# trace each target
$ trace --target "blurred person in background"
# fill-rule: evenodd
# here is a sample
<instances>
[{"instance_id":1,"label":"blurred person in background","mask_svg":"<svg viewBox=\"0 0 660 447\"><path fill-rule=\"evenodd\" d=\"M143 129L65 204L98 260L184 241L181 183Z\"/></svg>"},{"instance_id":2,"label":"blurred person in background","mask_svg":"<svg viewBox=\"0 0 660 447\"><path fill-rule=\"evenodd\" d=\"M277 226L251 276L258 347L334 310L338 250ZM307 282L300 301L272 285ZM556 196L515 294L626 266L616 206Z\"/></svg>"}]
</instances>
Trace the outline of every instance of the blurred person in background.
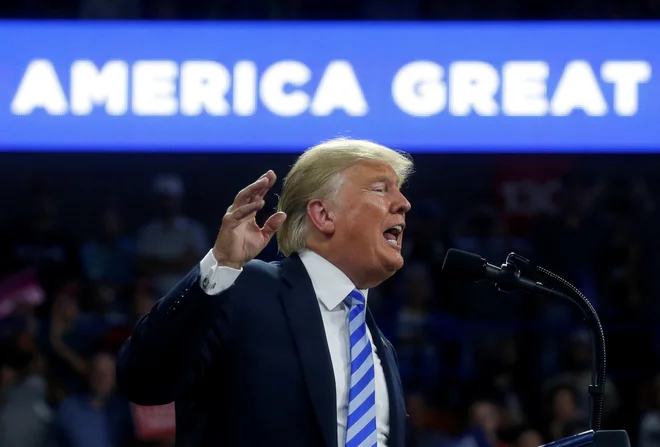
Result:
<instances>
[{"instance_id":1,"label":"blurred person in background","mask_svg":"<svg viewBox=\"0 0 660 447\"><path fill-rule=\"evenodd\" d=\"M657 375L654 379L650 395L650 405L641 415L639 426L639 447L660 447L660 375Z\"/></svg>"},{"instance_id":2,"label":"blurred person in background","mask_svg":"<svg viewBox=\"0 0 660 447\"><path fill-rule=\"evenodd\" d=\"M598 295L595 287L596 277L594 266L596 249L602 232L597 218L594 214L595 205L603 190L602 182L588 182L572 173L564 176L558 196L558 205L556 214L541 216L534 227L531 238L537 265L552 266L553 271L583 292L597 307ZM556 300L542 300L532 306L537 317L544 326L544 330L537 339L530 340L541 353L538 365L541 375L547 377L557 373L562 357L562 348L567 343L568 337L565 326L576 322L577 316L569 303Z\"/></svg>"},{"instance_id":3,"label":"blurred person in background","mask_svg":"<svg viewBox=\"0 0 660 447\"><path fill-rule=\"evenodd\" d=\"M53 439L56 447L129 447L134 445L133 425L131 417L129 402L115 392L115 361L112 355L105 353L100 353L91 358L88 379L88 391L73 394L62 402L57 411L53 425Z\"/></svg>"},{"instance_id":4,"label":"blurred person in background","mask_svg":"<svg viewBox=\"0 0 660 447\"><path fill-rule=\"evenodd\" d=\"M406 408L409 415L410 423L410 427L407 438L406 447L451 447L451 438L443 434L434 428L432 424L431 411L424 393L413 392L407 395L406 404Z\"/></svg>"},{"instance_id":5,"label":"blurred person in background","mask_svg":"<svg viewBox=\"0 0 660 447\"><path fill-rule=\"evenodd\" d=\"M8 275L29 267L37 267L39 281L46 294L48 301L41 313L47 313L52 303L53 294L63 283L80 277L80 268L79 247L74 235L61 223L59 202L51 184L45 181L36 181L31 185L30 194L26 201L25 212L0 233L0 276Z\"/></svg>"},{"instance_id":6,"label":"blurred person in background","mask_svg":"<svg viewBox=\"0 0 660 447\"><path fill-rule=\"evenodd\" d=\"M200 223L184 215L181 210L184 193L184 184L178 176L163 174L155 178L153 184L153 190L159 214L141 229L138 236L138 248L140 267L143 274L153 279L157 295L163 296L176 285L179 280L204 255L208 244L206 232Z\"/></svg>"},{"instance_id":7,"label":"blurred person in background","mask_svg":"<svg viewBox=\"0 0 660 447\"><path fill-rule=\"evenodd\" d=\"M645 216L641 213L643 205L636 203L633 193L633 186L629 179L616 179L609 184L603 198L604 202L601 218L603 229L602 236L596 253L595 264L598 277L599 291L604 303L603 317L615 316L619 320L632 320L638 316L641 311L644 289L644 281L642 275L641 221Z\"/></svg>"},{"instance_id":8,"label":"blurred person in background","mask_svg":"<svg viewBox=\"0 0 660 447\"><path fill-rule=\"evenodd\" d=\"M424 395L430 395L436 390L440 367L436 348L428 338L428 329L431 301L435 298L431 274L427 265L419 262L410 264L403 268L401 293L403 301L403 305L398 312L395 336L397 351L400 361L400 372L404 388L408 390L413 390Z\"/></svg>"},{"instance_id":9,"label":"blurred person in background","mask_svg":"<svg viewBox=\"0 0 660 447\"><path fill-rule=\"evenodd\" d=\"M588 415L590 410L590 396L588 389L592 381L592 367L593 349L590 333L584 329L573 333L570 337L567 347L564 351L566 358L561 372L547 380L541 387L549 391L558 384L569 384L576 392L579 414ZM620 397L614 381L608 376L605 387L606 398L603 404L603 418L606 420L613 415L620 405Z\"/></svg>"},{"instance_id":10,"label":"blurred person in background","mask_svg":"<svg viewBox=\"0 0 660 447\"><path fill-rule=\"evenodd\" d=\"M505 223L494 204L490 195L483 195L476 198L476 202L457 220L452 229L450 239L450 245L454 248L478 254L492 262L505 259L512 250L524 254L528 249L520 239L509 235ZM502 300L502 294L490 287L486 288L470 284L460 288L455 296L461 302L457 303L464 316L469 318L511 321L517 319L519 315L519 304L515 294ZM475 340L475 349L483 349L492 350L492 348L479 348L483 340Z\"/></svg>"},{"instance_id":11,"label":"blurred person in background","mask_svg":"<svg viewBox=\"0 0 660 447\"><path fill-rule=\"evenodd\" d=\"M653 336L648 327L637 326L639 322L645 321L658 322L654 315L654 302L657 298L650 295L652 284L647 275L657 276L657 262L650 262L655 271L645 267L645 251L650 249L644 246L655 238L651 234L657 232L657 221L652 217L653 206L638 179L618 175L606 184L601 199L599 214L602 229L594 263L597 274L598 296L602 299L597 308L606 327L616 324L628 326L627 330L607 339L607 348L612 372L625 365L636 364L644 368L653 367L656 361L652 356L644 355L640 356L639 351L652 352Z\"/></svg>"},{"instance_id":12,"label":"blurred person in background","mask_svg":"<svg viewBox=\"0 0 660 447\"><path fill-rule=\"evenodd\" d=\"M57 295L53 307L52 318L44 328L42 343L46 354L49 366L49 375L55 390L56 399L59 400L70 392L80 391L84 386L89 370L88 361L99 348L102 337L106 330L103 320L81 312L79 305L79 295L80 289L77 284L73 283L63 288Z\"/></svg>"},{"instance_id":13,"label":"blurred person in background","mask_svg":"<svg viewBox=\"0 0 660 447\"><path fill-rule=\"evenodd\" d=\"M473 401L468 408L468 432L460 438L454 443L453 447L465 447L469 446L486 447L504 447L504 443L500 440L500 432L503 427L502 409L492 400L479 398Z\"/></svg>"},{"instance_id":14,"label":"blurred person in background","mask_svg":"<svg viewBox=\"0 0 660 447\"><path fill-rule=\"evenodd\" d=\"M453 307L462 318L479 324L467 330L461 342L463 368L466 374L473 378L486 366L484 362L498 356L501 346L505 346L509 337L506 331L490 330L488 322L506 322L511 324L520 318L520 296L515 293L505 296L492 287L482 284L453 283L452 278L442 277L449 289L446 289L447 299L454 299ZM509 234L503 219L489 194L482 194L475 197L475 202L460 215L453 225L450 236L450 247L478 254L492 262L503 261L512 250L523 254L528 250L522 240ZM482 336L477 330L488 333L487 337Z\"/></svg>"},{"instance_id":15,"label":"blurred person in background","mask_svg":"<svg viewBox=\"0 0 660 447\"><path fill-rule=\"evenodd\" d=\"M141 280L136 283L131 294L130 309L127 318L123 324L114 325L110 327L104 337L103 345L109 350L113 352L117 352L126 339L131 335L133 328L138 321L151 310L156 301L152 284L147 280Z\"/></svg>"},{"instance_id":16,"label":"blurred person in background","mask_svg":"<svg viewBox=\"0 0 660 447\"><path fill-rule=\"evenodd\" d=\"M52 416L52 411L47 402L47 384L44 374L44 363L36 348L33 337L26 333L21 333L1 353L0 369L2 373L0 388L0 447L46 447Z\"/></svg>"},{"instance_id":17,"label":"blurred person in background","mask_svg":"<svg viewBox=\"0 0 660 447\"><path fill-rule=\"evenodd\" d=\"M458 249L478 253L488 259L499 259L507 254L510 243L507 239L505 224L501 218L494 203L489 195L484 194L476 197L469 208L465 209L462 216L457 219L452 229L450 238L451 246Z\"/></svg>"},{"instance_id":18,"label":"blurred person in background","mask_svg":"<svg viewBox=\"0 0 660 447\"><path fill-rule=\"evenodd\" d=\"M532 427L528 426L518 426L513 428L513 434L512 438L511 447L538 447L544 444L542 436L540 432Z\"/></svg>"},{"instance_id":19,"label":"blurred person in background","mask_svg":"<svg viewBox=\"0 0 660 447\"><path fill-rule=\"evenodd\" d=\"M548 419L545 437L548 442L556 441L568 435L565 433L574 431L575 427L582 426L586 416L580 411L578 393L572 385L565 383L559 383L547 392L547 396L545 401L548 414Z\"/></svg>"},{"instance_id":20,"label":"blurred person in background","mask_svg":"<svg viewBox=\"0 0 660 447\"><path fill-rule=\"evenodd\" d=\"M521 390L525 384L519 373L520 360L514 336L504 338L499 350L486 364L479 379L485 394L492 395L492 400L502 409L503 426L518 426L524 423L528 422L525 414Z\"/></svg>"},{"instance_id":21,"label":"blurred person in background","mask_svg":"<svg viewBox=\"0 0 660 447\"><path fill-rule=\"evenodd\" d=\"M81 256L86 288L89 300L87 308L105 318L109 325L125 324L125 315L129 313L130 304L127 295L136 275L136 248L134 239L124 234L122 230L119 214L115 209L107 208L102 212L98 234L86 242L81 249Z\"/></svg>"},{"instance_id":22,"label":"blurred person in background","mask_svg":"<svg viewBox=\"0 0 660 447\"><path fill-rule=\"evenodd\" d=\"M557 198L557 212L550 215L544 215L539 218L531 235L533 250L538 260L539 265L553 266L557 274L583 290L586 281L590 281L594 274L591 267L594 260L594 255L600 233L599 226L593 213L598 199L602 193L603 187L601 182L588 182L572 173L564 176Z\"/></svg>"},{"instance_id":23,"label":"blurred person in background","mask_svg":"<svg viewBox=\"0 0 660 447\"><path fill-rule=\"evenodd\" d=\"M82 265L85 279L93 283L101 283L113 289L116 293L121 295L134 281L136 274L136 247L134 238L124 234L119 213L116 209L106 208L101 214L98 234L91 238L82 245L81 252Z\"/></svg>"}]
</instances>

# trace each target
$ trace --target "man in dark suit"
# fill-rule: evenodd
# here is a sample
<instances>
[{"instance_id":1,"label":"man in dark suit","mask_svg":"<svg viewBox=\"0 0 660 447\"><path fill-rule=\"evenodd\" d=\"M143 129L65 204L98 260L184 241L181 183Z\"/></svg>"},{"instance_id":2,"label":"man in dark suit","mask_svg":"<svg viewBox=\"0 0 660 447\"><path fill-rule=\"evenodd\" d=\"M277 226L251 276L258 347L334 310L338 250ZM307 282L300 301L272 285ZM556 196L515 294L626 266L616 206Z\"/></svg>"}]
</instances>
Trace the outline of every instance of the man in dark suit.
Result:
<instances>
[{"instance_id":1,"label":"man in dark suit","mask_svg":"<svg viewBox=\"0 0 660 447\"><path fill-rule=\"evenodd\" d=\"M358 140L335 139L311 148L298 159L285 180L278 210L259 229L254 216L264 205L264 197L277 178L271 170L238 194L224 217L214 246L197 266L139 322L119 353L117 368L118 387L137 404L154 406L176 401L177 446L378 447L404 447L406 414L395 351L379 330L366 305L368 289L377 286L402 267L401 242L409 203L399 189L412 170L412 162L404 155L374 143ZM284 261L271 264L253 260L276 232Z\"/></svg>"}]
</instances>

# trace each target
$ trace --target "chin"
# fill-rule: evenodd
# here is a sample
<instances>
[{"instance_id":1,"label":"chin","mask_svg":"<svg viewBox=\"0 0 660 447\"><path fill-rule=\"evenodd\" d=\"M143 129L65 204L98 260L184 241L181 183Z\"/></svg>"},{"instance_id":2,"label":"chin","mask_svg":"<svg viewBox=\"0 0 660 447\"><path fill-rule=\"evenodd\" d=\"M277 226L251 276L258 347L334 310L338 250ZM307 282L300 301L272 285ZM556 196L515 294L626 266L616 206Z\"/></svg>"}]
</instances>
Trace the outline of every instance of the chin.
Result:
<instances>
[{"instance_id":1,"label":"chin","mask_svg":"<svg viewBox=\"0 0 660 447\"><path fill-rule=\"evenodd\" d=\"M402 268L404 264L404 260L400 253L394 255L390 254L385 262L385 266L387 270L393 274Z\"/></svg>"}]
</instances>

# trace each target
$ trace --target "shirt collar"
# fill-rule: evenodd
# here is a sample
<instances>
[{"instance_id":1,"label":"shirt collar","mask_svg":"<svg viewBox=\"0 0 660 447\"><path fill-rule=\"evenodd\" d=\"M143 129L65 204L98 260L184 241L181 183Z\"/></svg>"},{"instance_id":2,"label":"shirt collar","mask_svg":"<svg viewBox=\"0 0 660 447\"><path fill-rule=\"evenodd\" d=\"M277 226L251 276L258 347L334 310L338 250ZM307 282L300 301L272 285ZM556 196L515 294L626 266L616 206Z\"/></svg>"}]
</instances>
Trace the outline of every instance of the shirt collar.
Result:
<instances>
[{"instance_id":1,"label":"shirt collar","mask_svg":"<svg viewBox=\"0 0 660 447\"><path fill-rule=\"evenodd\" d=\"M310 250L306 249L299 253L300 258L307 271L318 299L325 306L327 310L333 310L339 306L352 290L356 288L352 282L340 269L320 255ZM359 290L365 297L365 304L367 299L368 289Z\"/></svg>"}]
</instances>

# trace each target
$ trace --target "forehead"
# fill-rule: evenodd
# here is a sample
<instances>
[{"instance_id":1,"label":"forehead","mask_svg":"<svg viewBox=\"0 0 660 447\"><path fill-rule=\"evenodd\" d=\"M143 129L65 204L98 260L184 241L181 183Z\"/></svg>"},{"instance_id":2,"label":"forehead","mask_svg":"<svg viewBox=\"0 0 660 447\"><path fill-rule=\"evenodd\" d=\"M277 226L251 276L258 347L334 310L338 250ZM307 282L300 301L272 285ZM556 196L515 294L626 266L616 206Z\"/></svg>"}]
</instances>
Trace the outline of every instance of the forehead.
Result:
<instances>
[{"instance_id":1,"label":"forehead","mask_svg":"<svg viewBox=\"0 0 660 447\"><path fill-rule=\"evenodd\" d=\"M345 174L347 179L353 182L360 183L369 183L377 181L387 181L397 184L399 179L397 174L393 168L388 164L380 162L370 161L365 161L356 164L346 169Z\"/></svg>"}]
</instances>

